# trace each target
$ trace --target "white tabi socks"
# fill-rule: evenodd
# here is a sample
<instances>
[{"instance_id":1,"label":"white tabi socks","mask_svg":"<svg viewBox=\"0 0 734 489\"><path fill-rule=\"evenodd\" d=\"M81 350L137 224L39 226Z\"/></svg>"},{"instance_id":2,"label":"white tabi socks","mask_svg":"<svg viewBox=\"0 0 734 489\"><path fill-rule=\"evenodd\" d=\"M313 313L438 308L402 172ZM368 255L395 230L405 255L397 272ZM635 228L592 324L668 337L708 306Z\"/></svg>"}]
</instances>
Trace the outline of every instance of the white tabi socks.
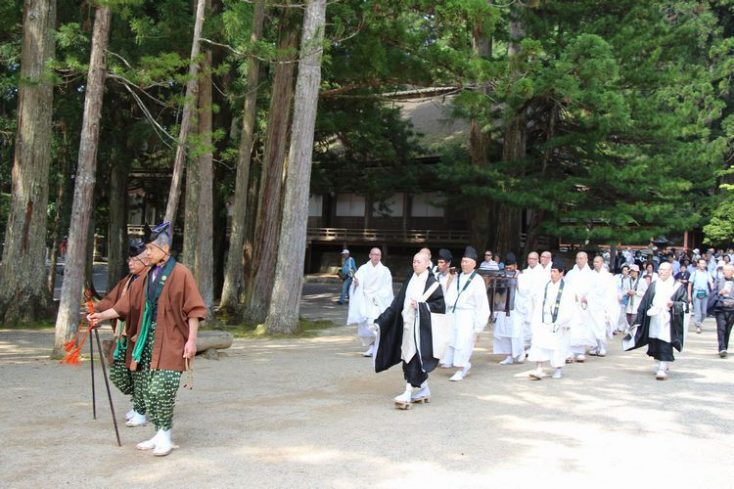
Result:
<instances>
[{"instance_id":1,"label":"white tabi socks","mask_svg":"<svg viewBox=\"0 0 734 489\"><path fill-rule=\"evenodd\" d=\"M420 389L411 395L411 401L415 403L426 403L430 402L431 393L427 383L427 380L421 384Z\"/></svg>"},{"instance_id":2,"label":"white tabi socks","mask_svg":"<svg viewBox=\"0 0 734 489\"><path fill-rule=\"evenodd\" d=\"M370 345L368 349L364 352L362 354L363 357L372 357L374 353L374 343Z\"/></svg>"},{"instance_id":3,"label":"white tabi socks","mask_svg":"<svg viewBox=\"0 0 734 489\"><path fill-rule=\"evenodd\" d=\"M153 451L153 456L164 456L169 455L173 448L173 445L171 439L171 429L167 430L159 430L156 436L160 436Z\"/></svg>"},{"instance_id":4,"label":"white tabi socks","mask_svg":"<svg viewBox=\"0 0 734 489\"><path fill-rule=\"evenodd\" d=\"M449 380L454 382L463 380L468 374L471 368L471 363L467 362L466 366L461 370L457 371Z\"/></svg>"},{"instance_id":5,"label":"white tabi socks","mask_svg":"<svg viewBox=\"0 0 734 489\"><path fill-rule=\"evenodd\" d=\"M406 389L403 393L399 395L394 398L394 402L401 404L410 404L411 402L412 387L410 383L406 383Z\"/></svg>"},{"instance_id":6,"label":"white tabi socks","mask_svg":"<svg viewBox=\"0 0 734 489\"><path fill-rule=\"evenodd\" d=\"M157 445L160 441L160 437L162 430L158 430L158 432L150 439L139 443L135 446L139 450L151 450L155 449Z\"/></svg>"},{"instance_id":7,"label":"white tabi socks","mask_svg":"<svg viewBox=\"0 0 734 489\"><path fill-rule=\"evenodd\" d=\"M137 412L133 410L133 414L129 417L127 423L126 421L126 426L130 427L145 426L146 424L146 416Z\"/></svg>"}]
</instances>

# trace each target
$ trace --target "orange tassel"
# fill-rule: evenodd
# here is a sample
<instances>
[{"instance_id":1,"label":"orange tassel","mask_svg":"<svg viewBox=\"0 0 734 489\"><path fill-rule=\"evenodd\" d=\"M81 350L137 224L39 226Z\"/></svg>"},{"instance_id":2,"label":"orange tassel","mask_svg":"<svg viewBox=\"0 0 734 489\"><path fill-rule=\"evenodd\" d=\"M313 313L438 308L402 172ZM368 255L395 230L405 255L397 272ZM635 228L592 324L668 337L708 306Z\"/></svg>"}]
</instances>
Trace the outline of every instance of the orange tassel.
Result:
<instances>
[{"instance_id":1,"label":"orange tassel","mask_svg":"<svg viewBox=\"0 0 734 489\"><path fill-rule=\"evenodd\" d=\"M83 347L89 334L91 329L95 327L94 323L85 324L83 320L79 325L74 338L64 343L64 349L67 353L60 362L60 363L72 365L79 365L81 362L80 355ZM87 309L90 314L94 312L94 304L91 298L91 292L87 290L85 294ZM80 341L80 335L83 331L83 335Z\"/></svg>"}]
</instances>

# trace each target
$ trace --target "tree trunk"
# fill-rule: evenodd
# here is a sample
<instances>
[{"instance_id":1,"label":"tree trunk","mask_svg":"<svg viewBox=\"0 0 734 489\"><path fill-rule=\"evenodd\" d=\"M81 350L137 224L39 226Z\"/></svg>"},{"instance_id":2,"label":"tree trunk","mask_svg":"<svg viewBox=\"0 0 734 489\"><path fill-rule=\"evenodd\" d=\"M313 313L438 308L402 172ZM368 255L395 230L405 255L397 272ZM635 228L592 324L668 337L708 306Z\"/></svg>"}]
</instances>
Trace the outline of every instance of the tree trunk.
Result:
<instances>
[{"instance_id":1,"label":"tree trunk","mask_svg":"<svg viewBox=\"0 0 734 489\"><path fill-rule=\"evenodd\" d=\"M522 210L505 204L501 204L498 209L497 234L497 249L503 253L510 251L519 252L520 229ZM516 113L507 124L504 135L503 160L508 162L521 160L526 157L526 121L523 110Z\"/></svg>"},{"instance_id":2,"label":"tree trunk","mask_svg":"<svg viewBox=\"0 0 734 489\"><path fill-rule=\"evenodd\" d=\"M61 236L68 196L67 186L69 181L69 176L71 172L71 159L69 153L69 141L68 126L65 121L60 121L59 125L61 136L61 142L57 160L59 161L60 175L58 185L55 205L56 209L51 240L52 242L51 250L49 259L50 263L47 279L47 286L49 297L53 297L56 281L56 271L58 263L59 250L59 246L62 240Z\"/></svg>"},{"instance_id":3,"label":"tree trunk","mask_svg":"<svg viewBox=\"0 0 734 489\"><path fill-rule=\"evenodd\" d=\"M526 157L526 130L527 124L525 116L525 107L523 106L512 115L505 128L503 150L503 160L507 162L520 161ZM502 253L519 250L521 210L504 204L498 208L497 233L497 247ZM524 8L520 5L511 7L509 26L510 41L508 45L508 61L511 77L516 69L515 60L520 51L520 42L524 36L524 29L521 21L519 9Z\"/></svg>"},{"instance_id":4,"label":"tree trunk","mask_svg":"<svg viewBox=\"0 0 734 489\"><path fill-rule=\"evenodd\" d=\"M195 272L195 268L199 227L200 183L200 176L198 159L190 158L186 160L186 186L184 212L183 262L189 269Z\"/></svg>"},{"instance_id":5,"label":"tree trunk","mask_svg":"<svg viewBox=\"0 0 734 489\"><path fill-rule=\"evenodd\" d=\"M85 101L77 170L70 228L68 250L55 331L54 353L61 354L64 343L79 320L79 306L88 256L87 251L87 239L90 232L90 215L93 211L92 207L94 190L100 122L106 72L106 51L109 39L111 12L109 7L102 6L96 9L89 69L87 80Z\"/></svg>"},{"instance_id":6,"label":"tree trunk","mask_svg":"<svg viewBox=\"0 0 734 489\"><path fill-rule=\"evenodd\" d=\"M187 82L185 98L174 164L166 211L164 220L171 222L172 228L175 224L175 220L180 194L180 190L186 156L186 150L188 135L190 128L192 115L195 109L197 101L198 81L200 42L202 28L205 16L205 0L198 0L195 15L195 20L189 68L189 78Z\"/></svg>"},{"instance_id":7,"label":"tree trunk","mask_svg":"<svg viewBox=\"0 0 734 489\"><path fill-rule=\"evenodd\" d=\"M231 311L235 310L239 303L239 299L244 287L244 266L243 261L246 230L245 223L248 209L252 210L247 206L248 186L250 178L251 158L254 139L257 109L257 88L259 81L260 67L256 56L252 55L248 58L247 79L246 87L248 91L245 100L243 114L243 122L239 146L235 192L232 204L233 210L230 232L230 239L225 272L224 282L220 304L220 308ZM255 5L252 32L250 39L253 46L257 43L262 36L265 9L263 1L258 1Z\"/></svg>"},{"instance_id":8,"label":"tree trunk","mask_svg":"<svg viewBox=\"0 0 734 489\"><path fill-rule=\"evenodd\" d=\"M2 264L0 270L0 323L6 326L26 322L32 322L48 315L51 301L45 282L45 263L48 192L48 178L51 156L53 83L50 65L55 56L54 35L56 12L56 0L25 0L23 12L23 40L21 56L21 68L18 91L17 130L12 177L12 195L4 243Z\"/></svg>"},{"instance_id":9,"label":"tree trunk","mask_svg":"<svg viewBox=\"0 0 734 489\"><path fill-rule=\"evenodd\" d=\"M532 219L528 225L527 232L525 250L525 255L531 251L537 250L540 235L539 231L541 226L547 217L547 212L543 209L537 209L532 214ZM548 113L546 133L546 141L548 142L555 137L559 114L559 106L554 102ZM552 154L552 149L548 146L544 151L542 156L541 179L546 175Z\"/></svg>"},{"instance_id":10,"label":"tree trunk","mask_svg":"<svg viewBox=\"0 0 734 489\"><path fill-rule=\"evenodd\" d=\"M213 240L213 154L212 131L212 50L206 50L201 65L202 78L200 82L199 99L199 141L205 151L198 158L199 182L198 235L195 265L194 269L198 284L199 290L211 315L214 291L213 279L214 269Z\"/></svg>"},{"instance_id":11,"label":"tree trunk","mask_svg":"<svg viewBox=\"0 0 734 489\"><path fill-rule=\"evenodd\" d=\"M268 312L272 291L278 250L281 209L281 196L286 163L286 153L290 123L295 63L298 44L297 11L292 8L285 8L281 21L278 43L279 54L276 66L271 99L259 197L260 202L255 237L255 263L253 269L254 273L248 306L247 317L252 321L263 322Z\"/></svg>"},{"instance_id":12,"label":"tree trunk","mask_svg":"<svg viewBox=\"0 0 734 489\"><path fill-rule=\"evenodd\" d=\"M117 161L113 162L110 173L109 198L109 218L107 238L108 254L108 269L107 278L108 290L129 271L127 265L128 249L127 228L129 164L127 159L124 155Z\"/></svg>"},{"instance_id":13,"label":"tree trunk","mask_svg":"<svg viewBox=\"0 0 734 489\"><path fill-rule=\"evenodd\" d=\"M285 186L284 207L273 292L266 326L269 333L293 333L298 329L300 304L305 255L314 133L321 72L321 64L326 5L326 0L310 0L305 10L295 98L292 134L288 159L289 165Z\"/></svg>"},{"instance_id":14,"label":"tree trunk","mask_svg":"<svg viewBox=\"0 0 734 489\"><path fill-rule=\"evenodd\" d=\"M492 199L488 197L478 197L478 202L474 205L469 217L469 224L472 243L482 251L487 247L490 229L490 217L493 207ZM477 114L470 122L470 155L472 164L480 168L488 168L490 164L489 154L490 148L490 134L483 129L484 122L480 119L481 115ZM477 23L472 30L472 43L474 54L485 59L489 59L491 55L491 47L489 35L482 30L482 23ZM484 93L488 91L483 88Z\"/></svg>"}]
</instances>

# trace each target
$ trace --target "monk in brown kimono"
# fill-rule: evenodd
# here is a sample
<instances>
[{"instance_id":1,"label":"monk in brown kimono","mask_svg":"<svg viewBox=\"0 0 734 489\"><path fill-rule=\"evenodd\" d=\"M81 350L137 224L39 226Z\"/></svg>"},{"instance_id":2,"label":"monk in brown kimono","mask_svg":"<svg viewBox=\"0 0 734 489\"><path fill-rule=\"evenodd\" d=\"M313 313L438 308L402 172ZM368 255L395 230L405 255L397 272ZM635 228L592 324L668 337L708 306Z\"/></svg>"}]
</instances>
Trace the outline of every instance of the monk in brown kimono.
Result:
<instances>
[{"instance_id":1,"label":"monk in brown kimono","mask_svg":"<svg viewBox=\"0 0 734 489\"><path fill-rule=\"evenodd\" d=\"M142 372L145 379L144 398L148 416L156 430L155 436L136 445L139 450L152 450L155 456L167 456L174 447L171 438L173 411L181 374L186 368L186 361L195 357L199 322L207 317L207 309L191 272L170 256L171 240L170 222L154 227L147 245L147 256L152 266L145 278L134 283L128 294L107 311L90 315L90 319L96 321L120 317L128 322L134 344L130 368Z\"/></svg>"},{"instance_id":2,"label":"monk in brown kimono","mask_svg":"<svg viewBox=\"0 0 734 489\"><path fill-rule=\"evenodd\" d=\"M114 339L110 371L110 378L116 387L125 395L131 395L133 407L126 415L126 425L130 427L142 426L146 424L146 411L144 401L143 382L140 378L140 372L134 372L129 369L131 355L128 349L128 339L132 336L124 320L111 320L114 335ZM127 293L134 282L147 273L148 269L147 251L144 243L141 239L130 240L128 252L128 264L129 274L119 281L95 306L95 311L101 312L111 308Z\"/></svg>"}]
</instances>

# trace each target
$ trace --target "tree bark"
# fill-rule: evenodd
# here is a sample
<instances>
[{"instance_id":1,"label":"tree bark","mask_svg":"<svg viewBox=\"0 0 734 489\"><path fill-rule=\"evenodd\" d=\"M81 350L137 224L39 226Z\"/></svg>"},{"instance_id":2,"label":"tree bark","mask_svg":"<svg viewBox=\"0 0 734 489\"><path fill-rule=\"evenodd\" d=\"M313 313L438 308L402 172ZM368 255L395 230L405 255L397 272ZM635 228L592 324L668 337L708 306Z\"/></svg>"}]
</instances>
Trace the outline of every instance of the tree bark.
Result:
<instances>
[{"instance_id":1,"label":"tree bark","mask_svg":"<svg viewBox=\"0 0 734 489\"><path fill-rule=\"evenodd\" d=\"M198 59L200 51L200 39L205 16L205 0L198 0L195 15L195 20L189 68L189 78L187 82L185 98L175 158L169 195L164 220L170 222L174 227L180 192L181 183L186 157L186 150L188 135L190 128L192 115L195 109L197 101L199 64Z\"/></svg>"},{"instance_id":2,"label":"tree bark","mask_svg":"<svg viewBox=\"0 0 734 489\"><path fill-rule=\"evenodd\" d=\"M94 190L100 122L106 72L106 51L109 39L111 12L109 7L101 6L96 9L89 69L87 80L83 119L71 219L68 250L55 331L54 354L62 353L64 343L79 321L80 302L88 256L87 249Z\"/></svg>"},{"instance_id":3,"label":"tree bark","mask_svg":"<svg viewBox=\"0 0 734 489\"><path fill-rule=\"evenodd\" d=\"M68 194L67 187L71 170L71 159L69 155L69 142L68 125L62 119L59 123L61 137L61 141L58 160L59 164L60 172L55 205L56 209L53 226L51 242L52 242L49 260L50 264L47 277L47 286L49 297L53 297L56 281L56 271L58 263L59 250L59 246L62 240L61 235L65 213L67 206Z\"/></svg>"},{"instance_id":4,"label":"tree bark","mask_svg":"<svg viewBox=\"0 0 734 489\"><path fill-rule=\"evenodd\" d=\"M244 288L244 247L246 231L246 217L248 209L252 212L247 204L252 152L254 140L257 109L257 87L259 82L260 66L256 56L252 54L248 59L246 82L247 93L244 105L243 116L243 123L240 138L235 191L232 204L233 210L230 232L230 239L225 272L224 282L220 304L220 309L232 311L236 309L240 301L240 297ZM265 9L263 1L258 1L255 5L252 30L250 41L254 46L262 37Z\"/></svg>"},{"instance_id":5,"label":"tree bark","mask_svg":"<svg viewBox=\"0 0 734 489\"><path fill-rule=\"evenodd\" d=\"M194 268L200 293L211 315L214 292L213 276L214 272L213 237L213 154L212 131L212 51L206 49L201 66L202 77L200 82L199 99L199 141L205 151L198 158L199 181L198 234L196 258ZM211 6L209 1L207 6Z\"/></svg>"},{"instance_id":6,"label":"tree bark","mask_svg":"<svg viewBox=\"0 0 734 489\"><path fill-rule=\"evenodd\" d=\"M23 11L23 40L21 55L21 68L18 91L17 130L12 177L12 195L4 243L2 264L0 270L0 322L5 326L34 321L48 316L51 300L45 281L45 263L48 192L48 177L51 158L53 85L50 64L55 57L54 34L56 14L56 0L25 0Z\"/></svg>"},{"instance_id":7,"label":"tree bark","mask_svg":"<svg viewBox=\"0 0 734 489\"><path fill-rule=\"evenodd\" d=\"M281 209L282 184L285 171L293 91L293 84L298 42L297 14L293 8L285 8L281 21L278 44L279 53L276 66L272 92L259 195L259 206L255 237L255 261L253 272L252 286L249 291L249 298L247 315L248 319L258 323L264 321L268 311L273 288L274 274L278 252Z\"/></svg>"},{"instance_id":8,"label":"tree bark","mask_svg":"<svg viewBox=\"0 0 734 489\"><path fill-rule=\"evenodd\" d=\"M107 278L108 290L127 273L128 242L127 235L128 195L129 165L128 159L124 156L113 163L110 171L109 200L109 218L107 240L108 271Z\"/></svg>"},{"instance_id":9,"label":"tree bark","mask_svg":"<svg viewBox=\"0 0 734 489\"><path fill-rule=\"evenodd\" d=\"M493 209L492 199L488 197L479 197L476 204L470 212L469 223L471 238L471 242L481 250L486 249L489 240L490 224L490 215ZM474 166L487 169L490 165L490 134L483 129L484 122L477 116L470 120L470 132L469 136L471 161ZM481 21L472 28L472 46L475 55L487 59L491 57L491 46L489 34L483 31ZM486 89L481 90L486 93Z\"/></svg>"},{"instance_id":10,"label":"tree bark","mask_svg":"<svg viewBox=\"0 0 734 489\"><path fill-rule=\"evenodd\" d=\"M527 129L527 124L525 116L525 105L513 113L506 125L504 133L503 158L504 162L520 161L526 157ZM510 251L518 251L520 242L520 232L521 210L508 205L503 204L498 207L497 234L497 248L503 253ZM510 72L510 76L514 76L513 72L516 71L515 61L520 51L520 42L524 36L524 30L519 9L525 8L521 5L511 7L509 26L510 41L508 45L508 60Z\"/></svg>"},{"instance_id":11,"label":"tree bark","mask_svg":"<svg viewBox=\"0 0 734 489\"><path fill-rule=\"evenodd\" d=\"M281 241L278 251L273 293L266 324L269 333L293 333L299 328L299 314L305 255L314 134L321 72L321 64L326 5L326 0L310 0L305 10L295 98L292 134L288 158L289 166L286 178L283 217L280 230Z\"/></svg>"},{"instance_id":12,"label":"tree bark","mask_svg":"<svg viewBox=\"0 0 734 489\"><path fill-rule=\"evenodd\" d=\"M188 158L186 161L186 187L184 209L184 226L183 249L183 263L191 270L195 273L195 268L199 227L200 183L199 164L198 159Z\"/></svg>"}]
</instances>

